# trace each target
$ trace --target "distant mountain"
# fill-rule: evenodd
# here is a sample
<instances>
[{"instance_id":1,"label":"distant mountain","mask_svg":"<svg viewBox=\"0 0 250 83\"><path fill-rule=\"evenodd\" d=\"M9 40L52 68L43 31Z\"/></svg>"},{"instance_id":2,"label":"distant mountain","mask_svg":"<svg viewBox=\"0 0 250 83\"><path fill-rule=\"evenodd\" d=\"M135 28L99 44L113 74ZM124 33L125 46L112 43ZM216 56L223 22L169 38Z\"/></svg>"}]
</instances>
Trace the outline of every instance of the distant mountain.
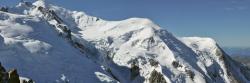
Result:
<instances>
[{"instance_id":1,"label":"distant mountain","mask_svg":"<svg viewBox=\"0 0 250 83\"><path fill-rule=\"evenodd\" d=\"M242 63L250 68L250 56L233 56L233 58L234 60Z\"/></svg>"},{"instance_id":2,"label":"distant mountain","mask_svg":"<svg viewBox=\"0 0 250 83\"><path fill-rule=\"evenodd\" d=\"M223 50L229 55L236 61L241 63L249 67L250 69L250 48L246 48L234 47L223 47Z\"/></svg>"},{"instance_id":3,"label":"distant mountain","mask_svg":"<svg viewBox=\"0 0 250 83\"><path fill-rule=\"evenodd\" d=\"M246 48L234 47L223 47L223 49L225 52L231 56L250 56L250 48Z\"/></svg>"},{"instance_id":4,"label":"distant mountain","mask_svg":"<svg viewBox=\"0 0 250 83\"><path fill-rule=\"evenodd\" d=\"M0 11L0 61L7 69L16 68L21 76L32 78L37 83L246 83L250 82L250 73L248 68L241 64L231 59L217 44L212 38L186 37L177 38L165 29L162 28L155 24L151 20L144 18L132 18L120 21L108 21L100 18L87 15L83 12L73 11L47 3L43 0L39 0L33 3L27 2L21 2L15 7L5 8L4 11Z\"/></svg>"}]
</instances>

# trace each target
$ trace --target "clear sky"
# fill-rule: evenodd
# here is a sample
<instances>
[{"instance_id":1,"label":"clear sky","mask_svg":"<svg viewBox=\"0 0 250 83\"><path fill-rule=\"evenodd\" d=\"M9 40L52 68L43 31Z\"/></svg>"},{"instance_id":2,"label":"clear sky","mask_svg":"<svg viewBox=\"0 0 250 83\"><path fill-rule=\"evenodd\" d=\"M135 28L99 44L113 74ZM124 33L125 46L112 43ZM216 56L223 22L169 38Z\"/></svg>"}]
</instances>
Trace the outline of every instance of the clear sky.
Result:
<instances>
[{"instance_id":1,"label":"clear sky","mask_svg":"<svg viewBox=\"0 0 250 83\"><path fill-rule=\"evenodd\" d=\"M126 19L132 17L137 17L148 18L154 21L155 23L171 32L178 37L190 36L213 37L221 46L228 47L250 47L250 0L47 0L47 2L55 4L72 10L83 11L90 15L99 17L108 20L121 20ZM0 5L13 5L15 4L20 0L0 0ZM28 1L33 1L31 0L25 0Z\"/></svg>"}]
</instances>

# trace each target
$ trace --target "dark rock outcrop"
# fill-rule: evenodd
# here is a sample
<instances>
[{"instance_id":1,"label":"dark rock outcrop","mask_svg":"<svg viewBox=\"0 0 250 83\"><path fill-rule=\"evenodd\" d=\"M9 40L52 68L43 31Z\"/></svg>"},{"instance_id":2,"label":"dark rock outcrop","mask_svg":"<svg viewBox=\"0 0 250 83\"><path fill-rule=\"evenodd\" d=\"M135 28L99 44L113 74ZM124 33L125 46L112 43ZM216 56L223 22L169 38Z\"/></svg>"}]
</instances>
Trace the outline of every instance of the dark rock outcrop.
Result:
<instances>
[{"instance_id":1,"label":"dark rock outcrop","mask_svg":"<svg viewBox=\"0 0 250 83\"><path fill-rule=\"evenodd\" d=\"M160 62L155 61L154 59L150 59L149 61L151 66L153 66L157 67L159 63Z\"/></svg>"},{"instance_id":2,"label":"dark rock outcrop","mask_svg":"<svg viewBox=\"0 0 250 83\"><path fill-rule=\"evenodd\" d=\"M7 12L8 12L8 8L6 7L0 7L0 11Z\"/></svg>"},{"instance_id":3,"label":"dark rock outcrop","mask_svg":"<svg viewBox=\"0 0 250 83\"><path fill-rule=\"evenodd\" d=\"M134 61L131 65L131 70L130 68L131 75L130 77L132 81L133 80L140 74L140 69L136 64Z\"/></svg>"},{"instance_id":4,"label":"dark rock outcrop","mask_svg":"<svg viewBox=\"0 0 250 83\"><path fill-rule=\"evenodd\" d=\"M28 80L21 80L18 78L20 78L16 69L13 69L9 71L6 71L5 69L1 64L0 62L0 83L21 83L19 82L24 83L35 83L31 80L26 81Z\"/></svg>"},{"instance_id":5,"label":"dark rock outcrop","mask_svg":"<svg viewBox=\"0 0 250 83\"><path fill-rule=\"evenodd\" d=\"M149 83L167 83L166 80L165 80L163 75L155 70L154 69L151 73L149 80Z\"/></svg>"},{"instance_id":6,"label":"dark rock outcrop","mask_svg":"<svg viewBox=\"0 0 250 83\"><path fill-rule=\"evenodd\" d=\"M20 83L19 75L18 74L16 69L13 69L8 72L9 78L9 83Z\"/></svg>"},{"instance_id":7,"label":"dark rock outcrop","mask_svg":"<svg viewBox=\"0 0 250 83\"><path fill-rule=\"evenodd\" d=\"M5 69L4 66L3 68L0 62L0 83L8 83L8 74Z\"/></svg>"},{"instance_id":8,"label":"dark rock outcrop","mask_svg":"<svg viewBox=\"0 0 250 83\"><path fill-rule=\"evenodd\" d=\"M194 72L193 72L190 70L185 70L186 73L188 77L189 77L193 80L194 80L194 76L195 76Z\"/></svg>"},{"instance_id":9,"label":"dark rock outcrop","mask_svg":"<svg viewBox=\"0 0 250 83\"><path fill-rule=\"evenodd\" d=\"M174 68L182 67L182 66L179 62L175 61L174 62L173 60L172 65Z\"/></svg>"}]
</instances>

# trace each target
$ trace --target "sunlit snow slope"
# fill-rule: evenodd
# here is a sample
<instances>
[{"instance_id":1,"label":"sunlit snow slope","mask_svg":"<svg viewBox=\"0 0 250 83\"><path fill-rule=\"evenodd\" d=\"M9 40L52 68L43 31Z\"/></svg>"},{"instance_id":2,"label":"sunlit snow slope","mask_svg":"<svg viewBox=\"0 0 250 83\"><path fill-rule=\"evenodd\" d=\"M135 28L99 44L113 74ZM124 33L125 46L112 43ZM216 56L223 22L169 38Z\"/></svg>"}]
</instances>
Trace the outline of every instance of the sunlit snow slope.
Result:
<instances>
[{"instance_id":1,"label":"sunlit snow slope","mask_svg":"<svg viewBox=\"0 0 250 83\"><path fill-rule=\"evenodd\" d=\"M1 56L0 61L6 68L17 68L22 76L28 77L39 83L50 83L68 80L71 83L89 83L110 82L133 83L247 83L250 79L249 69L238 63L233 61L216 43L213 39L209 38L191 37L185 37L177 38L165 29L161 28L148 19L144 18L132 18L121 21L107 21L93 16L89 16L83 12L73 11L60 7L48 4L46 4L43 0L39 0L32 4L30 3L21 3L16 7L10 8L8 12L0 12L0 54Z\"/></svg>"},{"instance_id":2,"label":"sunlit snow slope","mask_svg":"<svg viewBox=\"0 0 250 83\"><path fill-rule=\"evenodd\" d=\"M98 75L109 78L108 74L101 68L101 66L86 58L85 55L81 53L78 49L74 48L71 44L61 37L58 36L58 34L54 28L48 25L48 24L45 20L38 17L27 15L13 14L0 11L0 62L7 68L17 68L21 76L32 78L36 83L53 83L62 81L61 77L66 77L66 80L70 80L70 82L75 83L87 83L85 82L91 83L100 82L102 81L98 79Z\"/></svg>"}]
</instances>

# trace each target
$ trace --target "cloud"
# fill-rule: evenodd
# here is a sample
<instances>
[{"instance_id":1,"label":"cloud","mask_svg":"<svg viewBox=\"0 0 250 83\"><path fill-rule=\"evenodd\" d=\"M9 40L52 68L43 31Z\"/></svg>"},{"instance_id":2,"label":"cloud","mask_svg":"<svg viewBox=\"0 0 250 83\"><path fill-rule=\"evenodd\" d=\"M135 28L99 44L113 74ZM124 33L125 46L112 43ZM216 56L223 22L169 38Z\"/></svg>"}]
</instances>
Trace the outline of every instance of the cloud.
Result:
<instances>
[{"instance_id":1,"label":"cloud","mask_svg":"<svg viewBox=\"0 0 250 83\"><path fill-rule=\"evenodd\" d=\"M230 11L235 10L246 10L250 9L249 4L250 4L250 0L233 0L229 2L229 6L224 9Z\"/></svg>"}]
</instances>

